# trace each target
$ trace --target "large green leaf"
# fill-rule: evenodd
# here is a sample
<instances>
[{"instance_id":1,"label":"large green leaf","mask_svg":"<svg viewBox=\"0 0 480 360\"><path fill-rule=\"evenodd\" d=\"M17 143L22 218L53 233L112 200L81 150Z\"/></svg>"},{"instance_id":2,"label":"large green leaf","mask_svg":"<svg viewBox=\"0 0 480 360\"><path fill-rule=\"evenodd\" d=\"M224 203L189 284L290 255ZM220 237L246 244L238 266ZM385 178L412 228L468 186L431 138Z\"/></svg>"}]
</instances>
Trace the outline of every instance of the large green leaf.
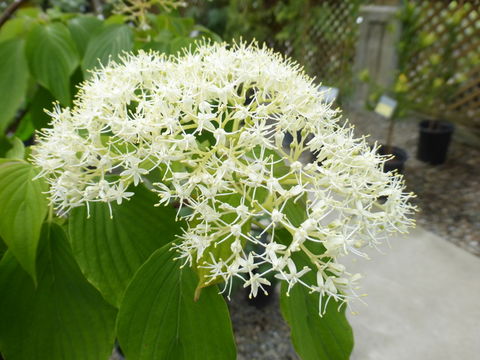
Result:
<instances>
[{"instance_id":1,"label":"large green leaf","mask_svg":"<svg viewBox=\"0 0 480 360\"><path fill-rule=\"evenodd\" d=\"M10 18L7 22L4 23L0 29L0 42L15 38L25 37L31 29L38 21L38 16L41 10L37 8L31 7L24 7L17 10L14 17Z\"/></svg>"},{"instance_id":2,"label":"large green leaf","mask_svg":"<svg viewBox=\"0 0 480 360\"><path fill-rule=\"evenodd\" d=\"M76 44L77 48L82 56L85 52L88 43L90 39L95 33L102 25L102 21L97 18L93 16L85 15L87 16L77 16L73 18L68 21L68 27L71 33L71 35Z\"/></svg>"},{"instance_id":3,"label":"large green leaf","mask_svg":"<svg viewBox=\"0 0 480 360\"><path fill-rule=\"evenodd\" d=\"M286 290L287 284L282 284L281 306L282 314L291 328L291 335L292 341L297 352L303 360L346 360L350 358L354 343L352 330L345 316L345 305L339 310L337 302L330 301L326 309L326 312L321 318L319 314L319 294L309 294L308 289L298 284L290 290L290 296L286 296Z\"/></svg>"},{"instance_id":4,"label":"large green leaf","mask_svg":"<svg viewBox=\"0 0 480 360\"><path fill-rule=\"evenodd\" d=\"M0 235L4 240L13 254L25 270L35 279L35 265L37 249L42 223L46 215L48 207L48 202L44 193L48 189L43 179L32 180L39 173L31 164L21 161L0 159Z\"/></svg>"},{"instance_id":5,"label":"large green leaf","mask_svg":"<svg viewBox=\"0 0 480 360\"><path fill-rule=\"evenodd\" d=\"M0 42L15 38L19 38L25 31L25 24L27 19L19 17L21 18L13 18L4 23L0 30Z\"/></svg>"},{"instance_id":6,"label":"large green leaf","mask_svg":"<svg viewBox=\"0 0 480 360\"><path fill-rule=\"evenodd\" d=\"M21 105L24 99L27 87L28 75L28 68L24 53L24 41L19 39L12 40L0 43L0 130L0 134L3 134L6 128L14 117L18 109Z\"/></svg>"},{"instance_id":7,"label":"large green leaf","mask_svg":"<svg viewBox=\"0 0 480 360\"><path fill-rule=\"evenodd\" d=\"M26 47L28 60L31 72L39 83L50 91L62 104L67 105L70 103L71 99L69 80L71 75L79 63L78 53L75 45L66 26L60 23L54 23L35 27L29 34Z\"/></svg>"},{"instance_id":8,"label":"large green leaf","mask_svg":"<svg viewBox=\"0 0 480 360\"><path fill-rule=\"evenodd\" d=\"M143 360L204 360L227 360L236 358L234 340L227 307L216 286L206 288L197 302L193 300L198 279L193 271L187 266L180 268L181 262L173 260L177 255L168 244L155 252L136 274L126 291L121 305L117 322L117 333L120 344L128 359Z\"/></svg>"},{"instance_id":9,"label":"large green leaf","mask_svg":"<svg viewBox=\"0 0 480 360\"><path fill-rule=\"evenodd\" d=\"M130 201L125 201L120 205L112 204L112 219L107 204L98 203L90 205L90 218L87 218L87 209L83 207L77 208L72 211L69 223L69 231L74 255L84 274L91 283L98 288L107 300L117 307L129 282L136 271L154 251L173 239L175 235L180 233L180 224L175 222L175 209L168 207L153 207L158 200L154 194L142 186L130 189L136 193Z\"/></svg>"},{"instance_id":10,"label":"large green leaf","mask_svg":"<svg viewBox=\"0 0 480 360\"><path fill-rule=\"evenodd\" d=\"M311 293L307 288L297 283L286 296L288 284L283 282L281 293L281 312L291 329L291 338L297 352L303 360L345 360L349 359L354 343L352 330L345 316L345 305L339 309L339 304L332 300L329 303L323 316L319 316L319 293ZM292 258L298 270L308 265L313 270L314 266L303 252L293 253ZM309 284L316 284L316 274L314 270L302 276L302 280ZM281 230L277 232L277 237L283 237L276 240L285 244L291 240L285 239L290 236L287 231Z\"/></svg>"},{"instance_id":11,"label":"large green leaf","mask_svg":"<svg viewBox=\"0 0 480 360\"><path fill-rule=\"evenodd\" d=\"M43 229L38 262L38 283L37 288L8 251L0 264L0 337L0 350L8 360L64 360L107 360L113 347L116 310L105 302L100 295L84 278L73 258L63 230L57 225L45 225Z\"/></svg>"},{"instance_id":12,"label":"large green leaf","mask_svg":"<svg viewBox=\"0 0 480 360\"><path fill-rule=\"evenodd\" d=\"M106 65L111 60L116 60L123 51L131 51L133 48L133 35L131 29L126 25L121 25L113 24L107 26L91 38L86 48L85 55L83 61L82 68L85 78L89 78L89 70L99 67L100 65Z\"/></svg>"}]
</instances>

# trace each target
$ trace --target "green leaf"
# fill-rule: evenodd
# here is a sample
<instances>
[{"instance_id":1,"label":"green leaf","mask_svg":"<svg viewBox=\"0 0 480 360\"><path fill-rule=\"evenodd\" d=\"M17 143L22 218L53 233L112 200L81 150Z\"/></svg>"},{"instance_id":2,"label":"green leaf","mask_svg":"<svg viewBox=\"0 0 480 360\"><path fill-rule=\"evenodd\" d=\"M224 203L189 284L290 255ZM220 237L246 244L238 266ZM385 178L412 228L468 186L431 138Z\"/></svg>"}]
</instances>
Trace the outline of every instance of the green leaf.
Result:
<instances>
[{"instance_id":1,"label":"green leaf","mask_svg":"<svg viewBox=\"0 0 480 360\"><path fill-rule=\"evenodd\" d=\"M31 164L21 161L0 159L0 235L6 243L23 268L36 280L35 267L37 249L42 223L47 213L48 203L44 193L49 189L42 179L32 180L38 173L36 169Z\"/></svg>"},{"instance_id":2,"label":"green leaf","mask_svg":"<svg viewBox=\"0 0 480 360\"><path fill-rule=\"evenodd\" d=\"M25 147L22 141L18 138L16 137L11 138L12 148L7 151L6 156L6 158L13 159L23 160L25 156Z\"/></svg>"},{"instance_id":3,"label":"green leaf","mask_svg":"<svg viewBox=\"0 0 480 360\"><path fill-rule=\"evenodd\" d=\"M111 60L116 60L123 51L131 51L133 48L133 35L131 29L126 25L121 25L113 24L107 26L91 38L86 48L85 55L83 60L82 69L86 80L89 76L89 70L99 67L100 64L105 65Z\"/></svg>"},{"instance_id":4,"label":"green leaf","mask_svg":"<svg viewBox=\"0 0 480 360\"><path fill-rule=\"evenodd\" d=\"M77 50L68 30L66 26L60 23L53 23L35 27L29 34L26 47L28 60L31 72L39 83L46 88L64 105L70 104L71 100L71 96L69 86L69 80L71 75L79 63Z\"/></svg>"},{"instance_id":5,"label":"green leaf","mask_svg":"<svg viewBox=\"0 0 480 360\"><path fill-rule=\"evenodd\" d=\"M127 289L119 311L117 326L118 339L127 359L144 360L165 360L169 359L182 360L227 360L236 358L233 335L227 307L216 286L204 289L201 297L197 302L193 302L194 292L198 279L193 271L187 266L180 268L181 262L173 260L177 256L169 244L156 251L138 271Z\"/></svg>"},{"instance_id":6,"label":"green leaf","mask_svg":"<svg viewBox=\"0 0 480 360\"><path fill-rule=\"evenodd\" d=\"M186 17L180 17L167 14L159 14L154 19L154 25L157 31L166 30L170 32L176 37L188 37L194 26L194 19Z\"/></svg>"},{"instance_id":7,"label":"green leaf","mask_svg":"<svg viewBox=\"0 0 480 360\"><path fill-rule=\"evenodd\" d=\"M19 39L12 40L0 43L0 130L0 134L3 134L23 102L27 88L28 74L28 68L24 53L24 41Z\"/></svg>"},{"instance_id":8,"label":"green leaf","mask_svg":"<svg viewBox=\"0 0 480 360\"><path fill-rule=\"evenodd\" d=\"M25 25L27 21L25 18L13 18L4 23L0 30L0 42L19 37L25 32Z\"/></svg>"},{"instance_id":9,"label":"green leaf","mask_svg":"<svg viewBox=\"0 0 480 360\"><path fill-rule=\"evenodd\" d=\"M87 211L86 207L75 208L70 215L69 230L73 252L76 259L86 277L103 295L107 301L118 307L122 296L128 284L136 271L154 251L173 239L175 235L180 233L180 223L175 222L176 209L166 207L153 207L158 201L157 196L142 186L130 189L136 193L130 201L125 201L120 205L112 204L112 219L107 205L102 203L90 204L90 218L87 218Z\"/></svg>"},{"instance_id":10,"label":"green leaf","mask_svg":"<svg viewBox=\"0 0 480 360\"><path fill-rule=\"evenodd\" d=\"M295 200L289 199L285 205L284 212L289 221L295 226L298 227L308 218L306 211L306 198L307 197L303 196Z\"/></svg>"},{"instance_id":11,"label":"green leaf","mask_svg":"<svg viewBox=\"0 0 480 360\"><path fill-rule=\"evenodd\" d=\"M325 315L319 316L319 293L311 293L306 287L299 284L294 285L287 296L288 283L282 282L281 298L280 303L282 314L291 329L291 337L295 348L302 360L348 360L354 345L353 333L345 315L345 305L339 310L339 304L332 300L328 304ZM305 266L314 268L307 255L302 252L292 254L292 259L299 270ZM308 284L316 284L316 278L315 271L310 271L301 278ZM276 235L282 238L276 240L288 245L289 232L280 230ZM327 299L323 299L323 305Z\"/></svg>"},{"instance_id":12,"label":"green leaf","mask_svg":"<svg viewBox=\"0 0 480 360\"><path fill-rule=\"evenodd\" d=\"M8 360L64 360L90 360L108 359L113 347L116 310L105 302L97 291L84 279L73 258L64 232L57 224L45 225L43 229L38 262L38 285L35 287L28 275L24 272L8 251L0 263L0 345L0 349Z\"/></svg>"},{"instance_id":13,"label":"green leaf","mask_svg":"<svg viewBox=\"0 0 480 360\"><path fill-rule=\"evenodd\" d=\"M8 249L5 243L1 237L0 238L0 262L1 260Z\"/></svg>"},{"instance_id":14,"label":"green leaf","mask_svg":"<svg viewBox=\"0 0 480 360\"><path fill-rule=\"evenodd\" d=\"M17 10L14 17L5 22L0 29L0 42L15 38L20 38L25 37L32 28L38 21L38 15L41 10L37 8L33 7L27 8L24 7Z\"/></svg>"},{"instance_id":15,"label":"green leaf","mask_svg":"<svg viewBox=\"0 0 480 360\"><path fill-rule=\"evenodd\" d=\"M115 24L119 25L124 24L127 20L126 16L121 14L115 14L110 16L103 22L108 25Z\"/></svg>"},{"instance_id":16,"label":"green leaf","mask_svg":"<svg viewBox=\"0 0 480 360\"><path fill-rule=\"evenodd\" d=\"M102 21L93 16L86 15L88 16L78 16L73 18L68 21L68 27L70 31L72 37L78 49L81 56L83 56L85 52L88 43L90 39L95 33L102 25Z\"/></svg>"},{"instance_id":17,"label":"green leaf","mask_svg":"<svg viewBox=\"0 0 480 360\"><path fill-rule=\"evenodd\" d=\"M28 113L24 115L20 121L18 126L15 131L15 137L16 137L23 141L27 141L31 139L32 138L35 131L35 129L32 120L31 113Z\"/></svg>"}]
</instances>

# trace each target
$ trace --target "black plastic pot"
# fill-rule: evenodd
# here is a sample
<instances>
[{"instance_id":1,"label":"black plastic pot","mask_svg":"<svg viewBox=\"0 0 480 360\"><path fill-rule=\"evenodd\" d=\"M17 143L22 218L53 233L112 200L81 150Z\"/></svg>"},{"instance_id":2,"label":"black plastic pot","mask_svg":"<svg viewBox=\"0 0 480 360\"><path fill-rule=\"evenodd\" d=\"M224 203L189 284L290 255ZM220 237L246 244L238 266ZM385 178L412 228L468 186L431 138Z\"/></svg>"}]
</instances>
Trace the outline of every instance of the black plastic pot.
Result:
<instances>
[{"instance_id":1,"label":"black plastic pot","mask_svg":"<svg viewBox=\"0 0 480 360\"><path fill-rule=\"evenodd\" d=\"M399 173L403 173L405 163L408 158L406 151L401 148L394 146L388 148L384 145L381 145L378 151L379 154L384 155L393 155L394 157L386 162L384 166L384 171L387 172L395 170Z\"/></svg>"},{"instance_id":2,"label":"black plastic pot","mask_svg":"<svg viewBox=\"0 0 480 360\"><path fill-rule=\"evenodd\" d=\"M419 137L417 156L417 159L433 165L437 165L442 164L446 161L448 149L454 129L454 124L444 121L437 121L425 120L420 122L419 127L420 132Z\"/></svg>"}]
</instances>

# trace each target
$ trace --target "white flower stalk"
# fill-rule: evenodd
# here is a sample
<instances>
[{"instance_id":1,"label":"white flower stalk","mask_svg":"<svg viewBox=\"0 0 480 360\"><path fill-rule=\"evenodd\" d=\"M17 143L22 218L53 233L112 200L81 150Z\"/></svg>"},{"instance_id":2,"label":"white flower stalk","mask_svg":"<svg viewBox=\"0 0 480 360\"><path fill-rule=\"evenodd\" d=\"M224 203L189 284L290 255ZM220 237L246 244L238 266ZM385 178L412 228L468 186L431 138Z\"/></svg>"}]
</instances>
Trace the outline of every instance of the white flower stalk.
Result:
<instances>
[{"instance_id":1,"label":"white flower stalk","mask_svg":"<svg viewBox=\"0 0 480 360\"><path fill-rule=\"evenodd\" d=\"M154 190L159 194L159 204L177 203L190 211L185 215L188 225L177 244L180 257L205 273L204 283L223 281L230 290L232 278L241 278L249 288L253 297L268 284L273 276L287 282L289 291L294 286L304 286L320 295L320 301L332 298L347 302L359 276L349 273L337 260L350 252L362 256L361 247L380 244L390 232L406 232L414 223L409 217L415 210L408 202L412 194L406 194L401 176L381 171L385 160L362 139L354 139L352 129L339 125L340 112L324 104L313 80L307 77L298 66L267 49L251 45L202 44L194 51L170 59L152 52L131 55L94 73L92 79L84 83L72 109L54 109L52 129L45 129L34 151L34 159L51 185L50 199L60 212L92 202L121 202L134 194L126 191L130 184L137 185L147 177L154 178ZM295 137L288 151L282 147L286 132L311 134L307 142ZM316 152L318 161L306 165L300 161L305 151ZM263 236L251 234L252 223L260 228ZM294 259L300 254L309 261L300 266ZM314 274L315 281L305 281L305 274ZM253 251L246 250L249 244L255 246Z\"/></svg>"}]
</instances>

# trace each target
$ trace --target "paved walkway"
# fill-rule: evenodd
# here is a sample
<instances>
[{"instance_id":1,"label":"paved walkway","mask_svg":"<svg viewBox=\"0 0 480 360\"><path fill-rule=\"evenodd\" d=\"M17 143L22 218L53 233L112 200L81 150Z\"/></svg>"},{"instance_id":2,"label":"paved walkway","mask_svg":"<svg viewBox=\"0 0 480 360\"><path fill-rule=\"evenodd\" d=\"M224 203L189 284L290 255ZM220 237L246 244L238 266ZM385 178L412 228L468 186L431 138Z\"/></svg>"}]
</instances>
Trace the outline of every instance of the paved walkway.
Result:
<instances>
[{"instance_id":1,"label":"paved walkway","mask_svg":"<svg viewBox=\"0 0 480 360\"><path fill-rule=\"evenodd\" d=\"M362 281L362 290L369 294L365 299L368 306L355 301L354 310L360 314L349 317L354 330L356 343L352 360L480 360L480 259L427 231L418 228L405 238L395 238L391 240L391 248L384 246L385 255L372 251L370 261L349 259L345 263L351 271L361 272L366 276Z\"/></svg>"}]
</instances>

